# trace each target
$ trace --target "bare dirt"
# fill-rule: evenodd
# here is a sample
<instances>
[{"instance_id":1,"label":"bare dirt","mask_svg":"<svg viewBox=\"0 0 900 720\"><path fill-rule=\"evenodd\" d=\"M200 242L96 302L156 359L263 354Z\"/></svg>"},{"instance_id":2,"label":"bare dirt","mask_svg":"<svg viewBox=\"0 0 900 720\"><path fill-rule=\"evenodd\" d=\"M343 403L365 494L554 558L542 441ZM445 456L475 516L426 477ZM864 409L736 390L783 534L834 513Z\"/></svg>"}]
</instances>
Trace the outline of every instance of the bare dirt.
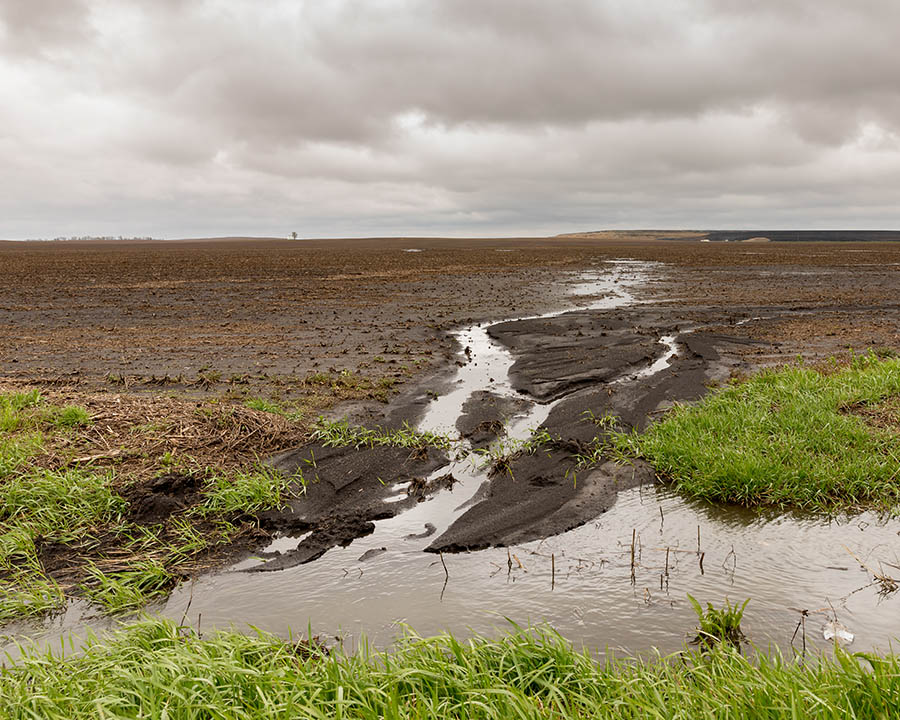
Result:
<instances>
[{"instance_id":1,"label":"bare dirt","mask_svg":"<svg viewBox=\"0 0 900 720\"><path fill-rule=\"evenodd\" d=\"M567 313L547 320L501 323L490 334L514 352L513 385L525 396L546 400L563 398L544 423L557 443L548 453L519 455L483 489L476 503L430 546L435 551L464 550L546 536L583 523L609 507L619 489L653 479L649 467L625 476L617 465L605 463L571 483L574 458L585 442L602 433L584 415L614 413L625 426L642 427L670 402L699 398L708 386L761 367L790 361L800 354L811 360L854 352L900 350L900 243L704 243L690 239L656 240L591 235L586 237L492 240L389 239L329 241L232 241L136 244L0 243L0 372L9 384L60 385L78 392L211 397L234 403L257 395L291 405L307 420L331 406L364 422L391 425L416 418L456 364L467 361L447 333L469 324L567 308L565 286L579 273L617 257L658 262L656 281L640 290L641 305L622 310ZM410 458L408 451L361 452L309 446L278 458L281 467L317 465L319 482L285 512L260 515L262 527L312 532L294 555L269 567L313 560L328 548L370 531L374 520L401 511L422 496L385 504L391 486L421 479L446 461L437 455ZM488 440L508 411L487 394L467 407L460 429ZM669 368L651 378L611 384L658 353L659 336L674 334L682 352ZM173 480L148 512L176 512L196 490Z\"/></svg>"}]
</instances>

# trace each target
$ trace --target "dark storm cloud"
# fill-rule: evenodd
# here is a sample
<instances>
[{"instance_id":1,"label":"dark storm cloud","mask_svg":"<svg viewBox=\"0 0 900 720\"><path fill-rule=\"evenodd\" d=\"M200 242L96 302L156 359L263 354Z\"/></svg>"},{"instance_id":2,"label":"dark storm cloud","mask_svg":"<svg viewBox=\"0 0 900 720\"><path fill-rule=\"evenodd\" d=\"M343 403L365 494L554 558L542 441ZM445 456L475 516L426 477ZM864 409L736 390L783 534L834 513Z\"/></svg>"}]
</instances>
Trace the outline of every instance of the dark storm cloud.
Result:
<instances>
[{"instance_id":1,"label":"dark storm cloud","mask_svg":"<svg viewBox=\"0 0 900 720\"><path fill-rule=\"evenodd\" d=\"M896 225L900 217L888 196L900 178L900 58L893 35L900 22L897 2L666 0L656 2L509 0L286 2L154 0L0 0L0 79L9 102L0 107L0 161L13 172L0 182L1 236L50 235L58 232L257 233L358 234L389 232L535 232L622 225Z\"/></svg>"}]
</instances>

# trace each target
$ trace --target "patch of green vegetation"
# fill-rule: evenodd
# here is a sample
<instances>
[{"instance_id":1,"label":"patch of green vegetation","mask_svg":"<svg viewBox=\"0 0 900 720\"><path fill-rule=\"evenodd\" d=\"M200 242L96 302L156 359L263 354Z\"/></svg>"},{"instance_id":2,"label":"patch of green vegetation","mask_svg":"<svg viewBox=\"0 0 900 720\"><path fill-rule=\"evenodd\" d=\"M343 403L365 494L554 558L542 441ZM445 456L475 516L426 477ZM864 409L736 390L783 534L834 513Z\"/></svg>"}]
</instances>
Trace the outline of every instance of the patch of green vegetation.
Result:
<instances>
[{"instance_id":1,"label":"patch of green vegetation","mask_svg":"<svg viewBox=\"0 0 900 720\"><path fill-rule=\"evenodd\" d=\"M64 602L64 594L57 584L45 575L36 550L34 533L27 527L8 525L0 535L0 623L4 623L16 618L38 616L61 607Z\"/></svg>"},{"instance_id":2,"label":"patch of green vegetation","mask_svg":"<svg viewBox=\"0 0 900 720\"><path fill-rule=\"evenodd\" d=\"M153 599L167 594L174 584L176 579L159 560L143 559L128 564L128 568L106 573L93 564L86 567L88 577L81 585L82 590L87 598L104 608L107 612L116 613L137 609Z\"/></svg>"},{"instance_id":3,"label":"patch of green vegetation","mask_svg":"<svg viewBox=\"0 0 900 720\"><path fill-rule=\"evenodd\" d=\"M59 587L45 574L36 549L36 540L46 543L66 543L81 538L97 524L110 521L123 511L126 502L108 489L109 477L77 470L51 471L38 468L32 468L22 471L7 472L0 477L0 583L0 623L21 615L39 615L60 606L64 599Z\"/></svg>"},{"instance_id":4,"label":"patch of green vegetation","mask_svg":"<svg viewBox=\"0 0 900 720\"><path fill-rule=\"evenodd\" d=\"M422 451L430 447L448 451L453 448L454 442L450 437L437 433L416 430L406 423L399 429L369 428L351 425L346 419L332 421L320 416L317 420L311 433L312 438L326 446L343 447L370 447L385 446L406 448Z\"/></svg>"},{"instance_id":5,"label":"patch of green vegetation","mask_svg":"<svg viewBox=\"0 0 900 720\"><path fill-rule=\"evenodd\" d=\"M24 393L0 394L0 432L11 432L19 429L27 416L25 411L36 406L41 400L40 392L34 391Z\"/></svg>"},{"instance_id":6,"label":"patch of green vegetation","mask_svg":"<svg viewBox=\"0 0 900 720\"><path fill-rule=\"evenodd\" d=\"M284 417L294 423L300 423L308 412L308 408L301 403L294 401L285 404L272 399L268 399L260 397L251 397L243 401L243 404L250 409L277 415Z\"/></svg>"},{"instance_id":7,"label":"patch of green vegetation","mask_svg":"<svg viewBox=\"0 0 900 720\"><path fill-rule=\"evenodd\" d=\"M698 617L699 624L698 634L692 643L707 648L711 648L721 643L725 643L739 650L745 638L741 628L741 622L749 599L745 600L743 604L732 606L730 602L726 600L724 608L715 608L711 603L707 603L707 607L705 611L698 601L689 594L687 596Z\"/></svg>"},{"instance_id":8,"label":"patch of green vegetation","mask_svg":"<svg viewBox=\"0 0 900 720\"><path fill-rule=\"evenodd\" d=\"M90 424L90 416L86 409L76 406L59 407L45 404L39 391L34 390L23 393L0 394L0 432L6 433L43 428L70 428Z\"/></svg>"},{"instance_id":9,"label":"patch of green vegetation","mask_svg":"<svg viewBox=\"0 0 900 720\"><path fill-rule=\"evenodd\" d=\"M538 427L533 429L529 436L524 439L509 438L505 435L505 431L496 432L497 439L486 447L473 450L473 455L482 457L479 467L491 467L494 472L509 472L511 463L514 458L523 454L533 454L542 449L547 450L554 444L554 439L546 428Z\"/></svg>"},{"instance_id":10,"label":"patch of green vegetation","mask_svg":"<svg viewBox=\"0 0 900 720\"><path fill-rule=\"evenodd\" d=\"M30 458L41 452L44 446L42 433L38 432L30 432L26 433L20 433L14 436L0 436L0 479L10 474L21 466Z\"/></svg>"},{"instance_id":11,"label":"patch of green vegetation","mask_svg":"<svg viewBox=\"0 0 900 720\"><path fill-rule=\"evenodd\" d=\"M15 473L0 483L0 519L6 527L16 526L26 528L46 539L64 542L75 538L81 530L112 519L125 509L125 501L109 489L110 474L97 474L77 469L54 471L35 468L23 473Z\"/></svg>"},{"instance_id":12,"label":"patch of green vegetation","mask_svg":"<svg viewBox=\"0 0 900 720\"><path fill-rule=\"evenodd\" d=\"M65 604L65 596L62 590L52 579L48 578L41 572L21 573L9 574L9 579L0 579L0 593L2 597L0 604L0 623L6 623L18 618L39 617L59 609Z\"/></svg>"},{"instance_id":13,"label":"patch of green vegetation","mask_svg":"<svg viewBox=\"0 0 900 720\"><path fill-rule=\"evenodd\" d=\"M260 465L248 470L237 470L227 475L221 474L215 475L208 480L204 503L197 510L205 515L251 514L262 510L282 507L289 487L298 484L305 489L305 480L299 471L289 476L271 467Z\"/></svg>"},{"instance_id":14,"label":"patch of green vegetation","mask_svg":"<svg viewBox=\"0 0 900 720\"><path fill-rule=\"evenodd\" d=\"M814 717L824 719L897 717L900 712L900 657L836 652L834 658L794 663L776 655L757 654L751 661L723 644L704 654L681 654L673 658L614 660L598 663L549 629L517 630L496 640L477 637L464 641L447 634L425 639L410 634L390 652L329 653L314 642L289 642L261 632L251 636L225 631L204 635L166 620L149 620L120 629L104 641L90 639L83 653L63 658L26 648L20 663L0 670L0 702L9 718L77 719L103 717L266 718L559 718L783 718Z\"/></svg>"},{"instance_id":15,"label":"patch of green vegetation","mask_svg":"<svg viewBox=\"0 0 900 720\"><path fill-rule=\"evenodd\" d=\"M273 401L260 397L255 397L244 400L244 405L251 409L259 411L282 415L286 414L286 412L280 404Z\"/></svg>"},{"instance_id":16,"label":"patch of green vegetation","mask_svg":"<svg viewBox=\"0 0 900 720\"><path fill-rule=\"evenodd\" d=\"M91 420L90 415L84 408L77 406L65 406L52 412L48 419L53 426L65 428L69 428L83 426L90 424Z\"/></svg>"},{"instance_id":17,"label":"patch of green vegetation","mask_svg":"<svg viewBox=\"0 0 900 720\"><path fill-rule=\"evenodd\" d=\"M678 405L643 433L611 433L611 441L619 451L646 459L681 492L689 496L749 506L792 507L824 511L845 510L869 507L896 512L900 506L900 436L895 429L867 423L853 408L870 408L900 394L900 358L856 357L848 366L825 371L798 365L763 372L749 379L712 393L695 405Z\"/></svg>"}]
</instances>

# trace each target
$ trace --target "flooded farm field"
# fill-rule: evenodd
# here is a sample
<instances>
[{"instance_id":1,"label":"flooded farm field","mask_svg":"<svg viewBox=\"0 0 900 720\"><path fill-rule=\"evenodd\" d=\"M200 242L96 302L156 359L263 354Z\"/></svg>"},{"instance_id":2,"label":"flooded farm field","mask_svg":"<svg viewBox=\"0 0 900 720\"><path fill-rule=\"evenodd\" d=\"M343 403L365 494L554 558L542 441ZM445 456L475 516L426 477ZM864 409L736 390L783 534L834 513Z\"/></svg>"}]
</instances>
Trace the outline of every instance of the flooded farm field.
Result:
<instances>
[{"instance_id":1,"label":"flooded farm field","mask_svg":"<svg viewBox=\"0 0 900 720\"><path fill-rule=\"evenodd\" d=\"M517 293L530 272L545 299L520 305L509 288L498 289L485 276L467 276L476 289L465 320L446 298L464 292L456 285L445 291L432 313L451 313L455 319L431 338L417 333L427 324L424 309L407 311L402 321L420 329L399 328L389 342L415 349L430 343L445 349L408 378L387 405L337 405L330 414L387 431L407 427L454 437L452 445L415 458L408 451L330 447L320 439L271 459L282 470L305 469L307 493L290 501L286 509L260 514L260 524L272 535L269 544L223 568L181 583L166 601L147 609L202 628L230 626L336 637L352 649L363 639L384 647L407 626L422 634L492 632L508 624L547 623L579 645L624 654L679 650L690 637L696 618L686 595L714 604L750 598L743 628L755 646L827 648L826 631L840 630L853 649L886 649L900 634L899 595L890 575L900 577L900 521L867 513L823 516L741 509L685 500L658 481L652 468L638 460L626 465L608 456L586 468L579 460L587 445L605 430L604 419L613 416L629 428L643 429L674 403L696 401L708 387L804 353L813 361L853 349L900 347L900 306L889 290L899 278L893 249L843 246L839 255L815 246L755 249L750 259L734 246L730 265L716 246L636 245L631 248L576 246L569 265L547 272L536 258L510 269ZM55 645L61 636L113 624L82 600L42 624L12 624L4 634ZM444 249L405 243L394 249L404 263L423 261ZM510 243L503 257L537 251ZM540 434L553 441L525 453ZM366 349L344 354L364 364ZM363 322L351 332L358 341L366 330ZM342 306L335 314L366 313Z\"/></svg>"}]
</instances>

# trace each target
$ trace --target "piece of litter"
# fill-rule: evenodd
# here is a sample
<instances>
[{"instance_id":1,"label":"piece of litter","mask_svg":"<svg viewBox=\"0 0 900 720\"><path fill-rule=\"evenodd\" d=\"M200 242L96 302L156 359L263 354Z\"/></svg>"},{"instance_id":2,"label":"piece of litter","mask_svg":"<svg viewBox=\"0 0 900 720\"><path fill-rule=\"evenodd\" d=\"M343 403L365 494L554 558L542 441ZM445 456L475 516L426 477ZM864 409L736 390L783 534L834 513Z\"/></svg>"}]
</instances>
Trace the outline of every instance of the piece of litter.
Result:
<instances>
[{"instance_id":1,"label":"piece of litter","mask_svg":"<svg viewBox=\"0 0 900 720\"><path fill-rule=\"evenodd\" d=\"M836 638L839 644L848 645L852 643L854 639L854 635L847 628L837 621L828 621L823 628L823 637L827 640L832 640Z\"/></svg>"}]
</instances>

